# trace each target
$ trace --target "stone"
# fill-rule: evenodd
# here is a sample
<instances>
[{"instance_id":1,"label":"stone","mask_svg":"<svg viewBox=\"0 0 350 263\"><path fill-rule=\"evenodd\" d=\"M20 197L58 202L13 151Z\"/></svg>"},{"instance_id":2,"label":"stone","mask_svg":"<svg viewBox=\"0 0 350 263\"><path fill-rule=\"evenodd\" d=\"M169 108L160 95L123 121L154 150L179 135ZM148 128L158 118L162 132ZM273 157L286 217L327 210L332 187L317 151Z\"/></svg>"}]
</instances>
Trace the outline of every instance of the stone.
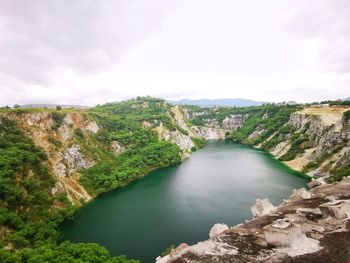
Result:
<instances>
[{"instance_id":1,"label":"stone","mask_svg":"<svg viewBox=\"0 0 350 263\"><path fill-rule=\"evenodd\" d=\"M92 121L94 122L89 122L86 127L85 129L91 133L96 134L100 129L96 122Z\"/></svg>"},{"instance_id":2,"label":"stone","mask_svg":"<svg viewBox=\"0 0 350 263\"><path fill-rule=\"evenodd\" d=\"M293 190L293 193L291 197L293 198L304 199L310 199L312 196L312 194L304 188L300 188L302 189Z\"/></svg>"},{"instance_id":3,"label":"stone","mask_svg":"<svg viewBox=\"0 0 350 263\"><path fill-rule=\"evenodd\" d=\"M64 159L66 163L67 164L68 164L70 169L70 173L72 173L83 170L83 169L90 168L95 163L90 162L84 158L83 154L81 152L79 144L75 144L68 148L64 154Z\"/></svg>"},{"instance_id":4,"label":"stone","mask_svg":"<svg viewBox=\"0 0 350 263\"><path fill-rule=\"evenodd\" d=\"M297 242L306 238L306 236L299 224L295 224L292 220L286 219L278 219L271 224L264 227L264 233L267 243L271 245L278 246L292 246L293 242Z\"/></svg>"},{"instance_id":5,"label":"stone","mask_svg":"<svg viewBox=\"0 0 350 263\"><path fill-rule=\"evenodd\" d=\"M247 114L232 114L226 117L222 122L222 126L226 129L232 130L234 131L238 129L243 126L244 122L249 118L250 114L246 113Z\"/></svg>"},{"instance_id":6,"label":"stone","mask_svg":"<svg viewBox=\"0 0 350 263\"><path fill-rule=\"evenodd\" d=\"M262 199L264 200L257 199L255 204L251 207L251 211L254 217L258 217L274 212L276 209L274 205L267 199Z\"/></svg>"},{"instance_id":7,"label":"stone","mask_svg":"<svg viewBox=\"0 0 350 263\"><path fill-rule=\"evenodd\" d=\"M309 188L313 188L318 186L326 184L326 183L323 178L318 178L316 179L312 179L312 181L311 181L307 184Z\"/></svg>"},{"instance_id":8,"label":"stone","mask_svg":"<svg viewBox=\"0 0 350 263\"><path fill-rule=\"evenodd\" d=\"M327 217L327 216L331 216L336 218L339 219L343 219L350 218L350 200L346 200L334 200L320 205L319 207L323 215Z\"/></svg>"},{"instance_id":9,"label":"stone","mask_svg":"<svg viewBox=\"0 0 350 263\"><path fill-rule=\"evenodd\" d=\"M112 141L111 143L111 147L114 154L119 155L125 151L125 146L120 143L117 141Z\"/></svg>"},{"instance_id":10,"label":"stone","mask_svg":"<svg viewBox=\"0 0 350 263\"><path fill-rule=\"evenodd\" d=\"M219 224L215 224L211 229L209 233L209 237L211 238L215 238L216 237L220 234L229 229L229 227L225 224L221 224L217 223Z\"/></svg>"}]
</instances>

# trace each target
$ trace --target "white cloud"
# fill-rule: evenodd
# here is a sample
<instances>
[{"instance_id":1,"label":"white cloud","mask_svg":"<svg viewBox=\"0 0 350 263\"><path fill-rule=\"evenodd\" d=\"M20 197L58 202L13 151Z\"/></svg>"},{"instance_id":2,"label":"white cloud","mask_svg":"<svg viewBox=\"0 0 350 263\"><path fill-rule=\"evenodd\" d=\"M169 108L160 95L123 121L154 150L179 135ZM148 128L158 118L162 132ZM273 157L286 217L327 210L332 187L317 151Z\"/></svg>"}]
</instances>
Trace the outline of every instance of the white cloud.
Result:
<instances>
[{"instance_id":1,"label":"white cloud","mask_svg":"<svg viewBox=\"0 0 350 263\"><path fill-rule=\"evenodd\" d=\"M345 0L296 1L291 0L279 1L234 1L226 0L210 1L197 0L187 1L183 0L169 1L156 0L146 1L139 0L117 1L8 1L0 2L0 104L57 103L92 105L142 95L150 95L174 99L186 97L196 98L243 97L258 100L278 101L287 100L310 101L348 97L350 89L350 3Z\"/></svg>"}]
</instances>

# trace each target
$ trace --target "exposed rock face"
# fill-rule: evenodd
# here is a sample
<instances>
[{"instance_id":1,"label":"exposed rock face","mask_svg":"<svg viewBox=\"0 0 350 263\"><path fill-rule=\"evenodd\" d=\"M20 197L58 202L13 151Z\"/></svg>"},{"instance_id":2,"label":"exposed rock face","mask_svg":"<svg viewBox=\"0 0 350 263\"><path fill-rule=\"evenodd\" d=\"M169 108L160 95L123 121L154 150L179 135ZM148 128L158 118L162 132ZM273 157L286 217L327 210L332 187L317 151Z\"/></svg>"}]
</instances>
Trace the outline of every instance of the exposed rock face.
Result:
<instances>
[{"instance_id":1,"label":"exposed rock face","mask_svg":"<svg viewBox=\"0 0 350 263\"><path fill-rule=\"evenodd\" d=\"M69 173L73 173L78 172L84 169L92 167L95 163L84 158L82 153L81 152L80 147L78 144L74 144L64 152L64 159L66 164L69 168Z\"/></svg>"},{"instance_id":2,"label":"exposed rock face","mask_svg":"<svg viewBox=\"0 0 350 263\"><path fill-rule=\"evenodd\" d=\"M179 147L182 151L182 157L185 158L189 157L189 155L192 151L192 150L195 146L195 145L191 139L192 138L188 135L183 134L177 130L173 131L171 131L164 126L162 122L156 127L152 129L157 132L161 140L168 140L174 143L179 146ZM143 125L149 126L148 122L147 124Z\"/></svg>"},{"instance_id":3,"label":"exposed rock face","mask_svg":"<svg viewBox=\"0 0 350 263\"><path fill-rule=\"evenodd\" d=\"M195 127L197 128L193 128L195 134L199 137L201 137L205 139L206 140L210 140L219 139L221 140L226 138L226 130L220 128L204 127Z\"/></svg>"},{"instance_id":4,"label":"exposed rock face","mask_svg":"<svg viewBox=\"0 0 350 263\"><path fill-rule=\"evenodd\" d=\"M229 227L225 224L215 224L211 229L209 233L209 237L212 238L214 238L225 231L229 229Z\"/></svg>"},{"instance_id":5,"label":"exposed rock face","mask_svg":"<svg viewBox=\"0 0 350 263\"><path fill-rule=\"evenodd\" d=\"M264 200L257 199L255 204L251 207L251 211L254 217L258 217L271 213L275 211L275 208L273 204L267 199L262 199Z\"/></svg>"},{"instance_id":6,"label":"exposed rock face","mask_svg":"<svg viewBox=\"0 0 350 263\"><path fill-rule=\"evenodd\" d=\"M207 241L201 242L192 246L182 245L177 252L166 257L157 259L157 263L184 262L213 262L236 263L249 262L253 263L260 262L285 262L289 263L316 262L347 262L350 251L348 244L350 240L350 178L346 177L342 181L335 184L326 184L310 189L310 195L305 196L308 191L304 189L300 191L296 190L291 198L285 201L277 207L273 214L266 214L242 224L230 228Z\"/></svg>"},{"instance_id":7,"label":"exposed rock face","mask_svg":"<svg viewBox=\"0 0 350 263\"><path fill-rule=\"evenodd\" d=\"M233 114L228 116L223 120L222 124L223 128L229 130L234 131L243 126L244 122L247 120L250 115L250 114L245 113L247 114Z\"/></svg>"},{"instance_id":8,"label":"exposed rock face","mask_svg":"<svg viewBox=\"0 0 350 263\"><path fill-rule=\"evenodd\" d=\"M111 148L113 153L117 155L119 155L123 153L126 149L126 147L117 141L112 141L111 144Z\"/></svg>"},{"instance_id":9,"label":"exposed rock face","mask_svg":"<svg viewBox=\"0 0 350 263\"><path fill-rule=\"evenodd\" d=\"M308 172L310 176L321 174L327 175L336 167L343 167L350 161L350 131L348 123L345 122L343 114L350 109L349 107L307 107L291 114L289 123L295 130L290 136L297 133L308 135L308 140L303 143L304 153L300 154L293 160L285 163L296 170L302 171L305 166L311 162L320 162L315 169ZM280 143L270 152L279 158L289 151L292 141L288 139Z\"/></svg>"},{"instance_id":10,"label":"exposed rock face","mask_svg":"<svg viewBox=\"0 0 350 263\"><path fill-rule=\"evenodd\" d=\"M291 197L291 198L296 199L310 199L312 196L312 194L304 188L300 188L302 189L294 190L293 189L293 193Z\"/></svg>"},{"instance_id":11,"label":"exposed rock face","mask_svg":"<svg viewBox=\"0 0 350 263\"><path fill-rule=\"evenodd\" d=\"M325 184L326 184L326 183L323 178L316 178L318 179L313 179L308 183L308 187L311 188Z\"/></svg>"},{"instance_id":12,"label":"exposed rock face","mask_svg":"<svg viewBox=\"0 0 350 263\"><path fill-rule=\"evenodd\" d=\"M14 113L8 114L6 116L16 121L28 136L31 137L35 144L41 147L46 152L48 159L48 166L57 180L55 187L50 192L54 195L59 193L66 192L68 198L75 204L80 205L82 201L89 201L91 197L79 182L79 172L83 169L90 167L94 164L93 160L84 155L79 144L73 143L75 129L80 129L85 134L94 133L98 132L99 128L96 122L90 120L85 117L83 113L79 112L74 112L62 113L62 121L57 129L53 129L54 121L51 112L34 112L22 113L18 114Z\"/></svg>"}]
</instances>

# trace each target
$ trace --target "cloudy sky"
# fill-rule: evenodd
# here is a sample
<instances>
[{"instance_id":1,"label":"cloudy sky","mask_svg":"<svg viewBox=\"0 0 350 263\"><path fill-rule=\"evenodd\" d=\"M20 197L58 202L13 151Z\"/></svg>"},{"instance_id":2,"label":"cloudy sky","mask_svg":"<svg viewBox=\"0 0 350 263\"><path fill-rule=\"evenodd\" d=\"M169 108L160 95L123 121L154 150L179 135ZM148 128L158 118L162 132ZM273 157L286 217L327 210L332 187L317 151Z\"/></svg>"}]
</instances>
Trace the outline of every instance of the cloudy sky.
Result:
<instances>
[{"instance_id":1,"label":"cloudy sky","mask_svg":"<svg viewBox=\"0 0 350 263\"><path fill-rule=\"evenodd\" d=\"M302 102L350 97L350 1L346 0L198 0L44 0L0 0L0 105L39 103L55 103L91 105L124 99L140 95L150 95L170 99L193 98L246 98L262 101L275 101L294 100Z\"/></svg>"}]
</instances>

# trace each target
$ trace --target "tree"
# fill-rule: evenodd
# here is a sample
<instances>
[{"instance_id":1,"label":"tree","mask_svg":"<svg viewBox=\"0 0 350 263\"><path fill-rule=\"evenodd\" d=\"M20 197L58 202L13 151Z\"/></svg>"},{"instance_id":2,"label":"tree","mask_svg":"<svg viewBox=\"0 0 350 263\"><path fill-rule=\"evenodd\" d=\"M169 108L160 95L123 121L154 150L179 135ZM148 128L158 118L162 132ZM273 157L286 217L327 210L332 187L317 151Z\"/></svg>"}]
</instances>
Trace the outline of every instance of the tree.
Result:
<instances>
[{"instance_id":1,"label":"tree","mask_svg":"<svg viewBox=\"0 0 350 263\"><path fill-rule=\"evenodd\" d=\"M15 108L20 108L20 105L18 104L16 104L12 107Z\"/></svg>"},{"instance_id":2,"label":"tree","mask_svg":"<svg viewBox=\"0 0 350 263\"><path fill-rule=\"evenodd\" d=\"M58 105L56 106L56 110L62 110L62 106Z\"/></svg>"}]
</instances>

